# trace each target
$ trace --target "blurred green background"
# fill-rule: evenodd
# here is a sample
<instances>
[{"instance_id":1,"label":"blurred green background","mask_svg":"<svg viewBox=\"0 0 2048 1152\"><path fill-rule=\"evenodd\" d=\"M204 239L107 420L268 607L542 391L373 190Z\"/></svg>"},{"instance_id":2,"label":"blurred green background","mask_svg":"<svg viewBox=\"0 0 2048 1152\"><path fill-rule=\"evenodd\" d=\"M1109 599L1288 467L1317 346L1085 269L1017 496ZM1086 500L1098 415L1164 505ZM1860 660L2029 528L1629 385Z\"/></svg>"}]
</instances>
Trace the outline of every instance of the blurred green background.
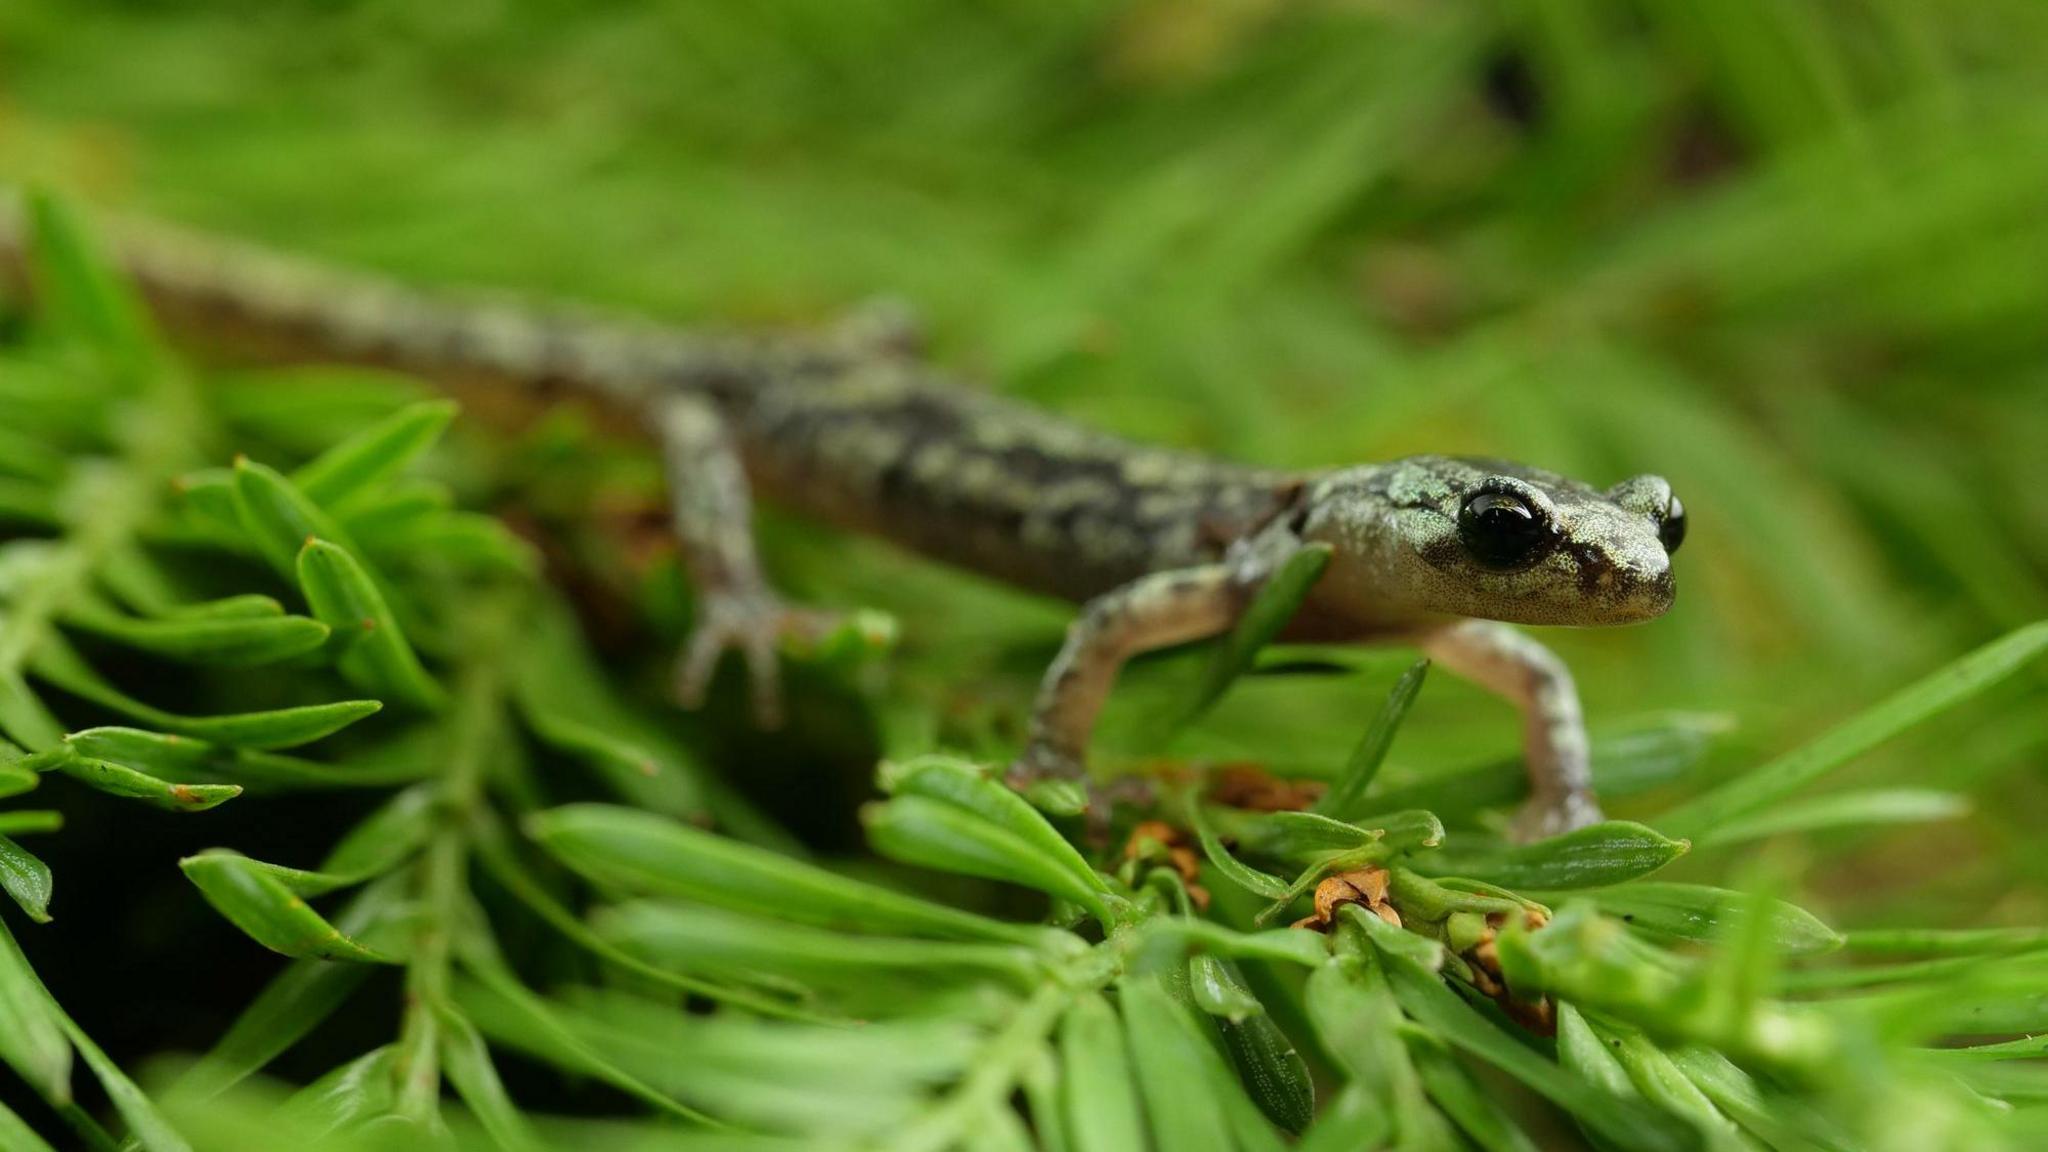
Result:
<instances>
[{"instance_id":1,"label":"blurred green background","mask_svg":"<svg viewBox=\"0 0 2048 1152\"><path fill-rule=\"evenodd\" d=\"M1551 635L1577 668L1595 728L1668 709L1726 713L1740 721L1718 764L1733 770L1821 728L1968 647L2048 612L2048 12L2038 0L1523 0L1499 5L1418 0L1155 0L1151 2L855 0L591 4L541 0L124 4L13 0L0 5L0 176L426 283L476 285L599 302L689 324L806 326L886 292L927 316L941 362L970 378L1129 434L1278 465L1335 464L1419 451L1503 454L1607 483L1641 470L1667 474L1692 512L1677 609L1663 622L1622 632ZM2048 858L2032 848L2048 808L2039 675L1857 767L1867 780L1962 790L1981 800L1970 822L1854 836L1809 883L1848 922L2039 922L2048 912ZM961 697L1015 719L1065 612L808 526L775 523L771 556L785 583L814 601L892 608L905 626L895 685L911 698ZM1306 772L1336 766L1383 687L1349 678L1247 684L1185 747ZM1511 750L1509 712L1441 677L1426 693L1390 771Z\"/></svg>"}]
</instances>

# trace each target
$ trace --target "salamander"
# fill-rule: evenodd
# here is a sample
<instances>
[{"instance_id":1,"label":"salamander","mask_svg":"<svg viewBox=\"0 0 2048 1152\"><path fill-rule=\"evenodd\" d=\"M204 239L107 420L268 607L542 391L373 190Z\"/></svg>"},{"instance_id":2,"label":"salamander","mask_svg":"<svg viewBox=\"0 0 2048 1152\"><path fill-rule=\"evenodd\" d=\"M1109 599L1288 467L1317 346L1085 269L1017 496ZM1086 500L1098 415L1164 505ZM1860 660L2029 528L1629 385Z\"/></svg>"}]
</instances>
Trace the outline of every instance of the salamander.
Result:
<instances>
[{"instance_id":1,"label":"salamander","mask_svg":"<svg viewBox=\"0 0 2048 1152\"><path fill-rule=\"evenodd\" d=\"M577 391L633 415L661 447L672 494L674 528L700 599L696 629L678 660L677 691L684 704L699 703L721 655L735 649L748 665L756 708L771 721L777 707L776 651L781 638L824 628L827 615L784 603L762 573L750 523L756 495L837 526L884 537L921 554L1082 605L1045 677L1011 781L1081 776L1091 729L1123 663L1138 653L1229 631L1264 583L1300 548L1327 544L1332 555L1287 634L1300 640L1407 644L1521 709L1531 794L1510 831L1528 840L1599 821L1581 709L1569 671L1555 655L1511 625L1617 625L1654 619L1673 603L1672 556L1685 535L1686 511L1664 478L1641 474L1604 489L1518 463L1434 455L1308 471L1266 469L1116 438L952 380L926 363L915 328L897 309L872 308L821 334L716 335L563 307L443 295L157 224L101 220L116 258L169 321L225 328L310 355L555 394ZM19 212L0 210L0 253L21 257Z\"/></svg>"}]
</instances>

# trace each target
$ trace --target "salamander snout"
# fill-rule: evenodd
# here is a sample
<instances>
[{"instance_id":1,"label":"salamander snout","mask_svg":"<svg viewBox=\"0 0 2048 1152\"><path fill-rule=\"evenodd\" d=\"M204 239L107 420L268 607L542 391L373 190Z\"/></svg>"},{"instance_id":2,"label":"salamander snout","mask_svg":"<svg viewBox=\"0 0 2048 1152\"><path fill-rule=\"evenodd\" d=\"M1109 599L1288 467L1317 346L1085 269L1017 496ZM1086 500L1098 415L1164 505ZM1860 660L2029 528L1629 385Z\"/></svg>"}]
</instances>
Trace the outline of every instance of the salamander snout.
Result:
<instances>
[{"instance_id":1,"label":"salamander snout","mask_svg":"<svg viewBox=\"0 0 2048 1152\"><path fill-rule=\"evenodd\" d=\"M1634 477L1604 491L1526 470L1484 476L1466 490L1455 514L1457 550L1438 548L1440 559L1465 571L1469 589L1488 615L1526 622L1596 625L1637 623L1660 615L1672 605L1675 594L1671 555L1684 535L1684 511L1665 479L1648 475Z\"/></svg>"},{"instance_id":2,"label":"salamander snout","mask_svg":"<svg viewBox=\"0 0 2048 1152\"><path fill-rule=\"evenodd\" d=\"M1593 559L1587 574L1596 584L1597 597L1616 622L1654 618L1669 608L1676 593L1671 558L1685 538L1687 524L1685 509L1664 477L1639 474L1614 486L1605 493L1605 508L1584 509L1575 532Z\"/></svg>"},{"instance_id":3,"label":"salamander snout","mask_svg":"<svg viewBox=\"0 0 2048 1152\"><path fill-rule=\"evenodd\" d=\"M1647 474L1630 478L1608 490L1607 499L1625 510L1647 516L1656 524L1659 539L1667 555L1677 551L1686 534L1687 518L1684 507L1666 480L1659 476Z\"/></svg>"},{"instance_id":4,"label":"salamander snout","mask_svg":"<svg viewBox=\"0 0 2048 1152\"><path fill-rule=\"evenodd\" d=\"M1671 555L1685 537L1685 513L1668 482L1654 475L1636 476L1604 490L1551 472L1495 460L1421 456L1332 475L1312 492L1304 539L1329 543L1336 553L1321 597L1338 614L1384 628L1456 615L1530 624L1593 626L1635 623L1659 616L1673 604L1675 592Z\"/></svg>"},{"instance_id":5,"label":"salamander snout","mask_svg":"<svg viewBox=\"0 0 2048 1152\"><path fill-rule=\"evenodd\" d=\"M1658 536L1647 531L1633 538L1610 536L1589 549L1594 555L1583 576L1587 583L1587 610L1600 623L1633 623L1658 617L1668 610L1675 598L1675 584L1670 557Z\"/></svg>"}]
</instances>

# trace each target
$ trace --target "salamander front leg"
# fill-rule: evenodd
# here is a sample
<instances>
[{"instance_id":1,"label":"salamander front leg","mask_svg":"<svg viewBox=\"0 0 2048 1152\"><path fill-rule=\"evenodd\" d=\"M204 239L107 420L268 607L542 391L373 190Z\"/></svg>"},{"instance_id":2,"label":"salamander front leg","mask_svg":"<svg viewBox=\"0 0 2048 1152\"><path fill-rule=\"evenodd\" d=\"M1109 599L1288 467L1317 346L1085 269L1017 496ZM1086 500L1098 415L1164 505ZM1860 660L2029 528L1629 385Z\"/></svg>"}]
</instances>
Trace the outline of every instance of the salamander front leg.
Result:
<instances>
[{"instance_id":1,"label":"salamander front leg","mask_svg":"<svg viewBox=\"0 0 2048 1152\"><path fill-rule=\"evenodd\" d=\"M1469 620L1427 633L1420 645L1430 658L1448 670L1515 704L1523 712L1525 753L1532 794L1510 827L1512 838L1522 842L1538 840L1600 822L1603 818L1592 787L1588 745L1580 704L1570 672L1554 653L1510 626L1493 621Z\"/></svg>"},{"instance_id":2,"label":"salamander front leg","mask_svg":"<svg viewBox=\"0 0 2048 1152\"><path fill-rule=\"evenodd\" d=\"M765 728L779 725L783 711L776 650L784 637L816 639L834 626L832 614L789 606L774 592L761 572L753 538L751 496L739 457L720 412L710 403L693 395L664 399L659 410L659 434L669 482L672 513L684 561L699 596L697 621L677 665L676 692L685 708L701 705L721 656L729 649L739 650L749 670L755 719Z\"/></svg>"},{"instance_id":3,"label":"salamander front leg","mask_svg":"<svg viewBox=\"0 0 2048 1152\"><path fill-rule=\"evenodd\" d=\"M1138 653L1207 637L1231 628L1244 608L1250 588L1239 570L1225 563L1148 575L1088 602L1070 627L1062 650L1049 667L1039 689L1026 748L1009 773L1011 785L1021 788L1043 778L1083 776L1086 750L1095 722L1123 664Z\"/></svg>"}]
</instances>

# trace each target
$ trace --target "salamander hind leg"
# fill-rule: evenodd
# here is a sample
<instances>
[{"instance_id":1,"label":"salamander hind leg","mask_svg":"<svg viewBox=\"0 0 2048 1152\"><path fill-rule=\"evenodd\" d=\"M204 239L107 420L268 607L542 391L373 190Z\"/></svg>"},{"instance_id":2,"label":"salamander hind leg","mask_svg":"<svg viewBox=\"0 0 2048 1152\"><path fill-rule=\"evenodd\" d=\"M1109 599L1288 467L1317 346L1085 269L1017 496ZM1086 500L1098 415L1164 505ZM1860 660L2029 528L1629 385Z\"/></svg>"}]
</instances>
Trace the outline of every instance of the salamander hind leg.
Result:
<instances>
[{"instance_id":1,"label":"salamander hind leg","mask_svg":"<svg viewBox=\"0 0 2048 1152\"><path fill-rule=\"evenodd\" d=\"M1515 704L1523 714L1525 752L1532 794L1511 825L1510 835L1519 842L1535 841L1600 822L1603 818L1592 785L1587 738L1577 693L1568 669L1554 653L1515 629L1493 621L1469 620L1428 633L1420 643L1426 654L1444 668Z\"/></svg>"},{"instance_id":2,"label":"salamander hind leg","mask_svg":"<svg viewBox=\"0 0 2048 1152\"><path fill-rule=\"evenodd\" d=\"M717 407L699 396L675 396L660 401L657 424L669 483L672 512L685 563L698 594L697 620L677 664L676 689L680 703L693 709L702 703L722 655L736 650L745 661L750 677L754 716L764 728L779 725L783 714L777 653L784 640L816 641L837 626L836 614L788 605L772 588L761 571L752 533L751 496L738 453Z\"/></svg>"}]
</instances>

